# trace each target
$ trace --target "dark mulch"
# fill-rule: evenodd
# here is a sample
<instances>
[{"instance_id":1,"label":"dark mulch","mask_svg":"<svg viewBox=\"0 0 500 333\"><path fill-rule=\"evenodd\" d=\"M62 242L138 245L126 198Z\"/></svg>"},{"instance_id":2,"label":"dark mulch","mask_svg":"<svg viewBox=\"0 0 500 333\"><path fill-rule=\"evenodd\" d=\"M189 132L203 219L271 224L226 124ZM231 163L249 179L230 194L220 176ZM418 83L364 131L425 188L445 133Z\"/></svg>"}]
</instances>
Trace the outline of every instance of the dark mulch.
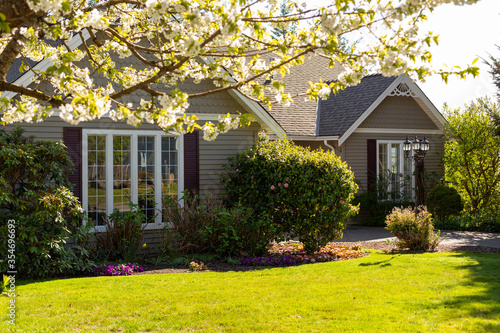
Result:
<instances>
[{"instance_id":1,"label":"dark mulch","mask_svg":"<svg viewBox=\"0 0 500 333\"><path fill-rule=\"evenodd\" d=\"M208 271L212 272L228 272L232 271L236 272L240 272L256 270L264 270L271 267L259 267L238 265L234 265L223 262L211 262L207 264ZM500 253L500 248L487 247L481 246L459 246L447 244L439 244L435 252L453 252L466 251L492 253ZM151 266L145 265L145 272L133 274L135 275L154 274L185 273L191 273L191 271L184 267L174 267L166 265L161 265ZM342 243L338 243L344 245L359 245L363 248L377 250L390 253L401 252L392 245L384 241L368 241L370 242ZM200 271L203 272L208 272L206 271Z\"/></svg>"}]
</instances>

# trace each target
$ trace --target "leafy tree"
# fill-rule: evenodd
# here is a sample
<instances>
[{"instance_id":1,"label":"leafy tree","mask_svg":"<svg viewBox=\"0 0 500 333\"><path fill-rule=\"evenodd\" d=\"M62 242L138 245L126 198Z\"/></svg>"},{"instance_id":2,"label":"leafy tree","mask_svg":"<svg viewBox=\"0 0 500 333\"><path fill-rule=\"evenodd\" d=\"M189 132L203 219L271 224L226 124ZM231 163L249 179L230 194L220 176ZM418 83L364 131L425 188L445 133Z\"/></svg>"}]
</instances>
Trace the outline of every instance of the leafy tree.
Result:
<instances>
[{"instance_id":1,"label":"leafy tree","mask_svg":"<svg viewBox=\"0 0 500 333\"><path fill-rule=\"evenodd\" d=\"M476 213L483 209L492 209L500 205L500 137L494 135L488 110L499 111L499 104L486 99L480 99L462 108L453 110L446 108L445 115L448 121L445 130L446 142L444 159L446 174L446 180L454 184L464 200L466 210Z\"/></svg>"},{"instance_id":2,"label":"leafy tree","mask_svg":"<svg viewBox=\"0 0 500 333\"><path fill-rule=\"evenodd\" d=\"M437 6L450 0L428 1L383 2L364 0L337 0L324 7L318 7L303 0L291 0L287 2L294 14L282 16L278 1L218 0L105 0L99 1L77 0L1 0L0 5L0 29L0 91L8 92L1 101L0 108L4 113L2 123L41 121L53 114L55 108L59 109L61 118L72 124L92 120L107 114L114 120L123 120L138 126L144 121L155 122L163 129L191 130L199 125L195 116L186 117L189 100L232 89L255 100L288 104L296 97L287 93L284 84L289 67L302 64L307 54L315 54L330 59L330 67L341 64L343 72L335 83L312 82L310 90L298 93L314 100L359 82L369 68L389 76L404 73L420 79L433 73L426 65L431 61L430 46L438 41L437 36L420 32L419 27ZM21 70L34 71L34 83L26 87L7 81L7 72L17 58L39 61L45 58L52 59L52 65L45 70L34 69L26 60ZM342 50L340 41L351 33L368 30L376 38L366 48L347 53ZM206 139L214 139L218 133L248 123L249 117L232 118L228 115L216 125L210 123L202 126ZM310 27L300 27L284 41L272 39L272 29L303 21L313 22ZM187 80L213 82L215 87L195 92L185 90L181 84ZM140 90L149 96L140 103L129 103L124 99ZM130 63L138 61L140 66L115 67L116 57L131 58ZM460 76L477 74L477 66L453 72ZM81 39L83 47L72 49L69 41L74 38ZM460 0L457 4L473 4L478 0ZM275 54L275 61L263 61L271 54ZM264 78L271 77L271 83L264 85ZM54 89L39 89L42 83ZM441 72L444 79L452 72ZM21 98L11 98L17 93Z\"/></svg>"},{"instance_id":3,"label":"leafy tree","mask_svg":"<svg viewBox=\"0 0 500 333\"><path fill-rule=\"evenodd\" d=\"M272 33L274 38L279 40L281 38L285 38L288 32L289 33L294 33L297 27L297 22L295 21L293 22L287 22L283 23L277 27L272 28ZM282 17L291 16L292 12L289 7L287 7L288 0L284 0L281 4L280 9L280 16Z\"/></svg>"},{"instance_id":4,"label":"leafy tree","mask_svg":"<svg viewBox=\"0 0 500 333\"><path fill-rule=\"evenodd\" d=\"M490 55L490 62L486 62L490 67L490 73L497 88L497 96L500 101L500 60ZM492 118L492 122L494 127L495 134L500 137L500 112L492 110L489 110L490 117ZM500 47L497 46L499 50L500 50Z\"/></svg>"}]
</instances>

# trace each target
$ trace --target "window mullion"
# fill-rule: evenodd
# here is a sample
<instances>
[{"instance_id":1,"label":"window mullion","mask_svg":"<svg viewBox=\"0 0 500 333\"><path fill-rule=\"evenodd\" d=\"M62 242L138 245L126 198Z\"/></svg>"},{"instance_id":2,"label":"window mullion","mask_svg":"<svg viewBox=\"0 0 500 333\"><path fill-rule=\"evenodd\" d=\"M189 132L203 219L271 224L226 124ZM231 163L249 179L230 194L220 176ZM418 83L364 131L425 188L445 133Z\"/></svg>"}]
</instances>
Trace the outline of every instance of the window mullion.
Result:
<instances>
[{"instance_id":1,"label":"window mullion","mask_svg":"<svg viewBox=\"0 0 500 333\"><path fill-rule=\"evenodd\" d=\"M162 159L161 161L162 155L162 144L161 140L162 136L160 135L155 135L154 140L155 140L154 149L154 159L155 163L154 176L155 180L154 181L155 202L156 206L155 208L157 212L159 212L155 218L157 224L161 223L162 219L161 213L162 209Z\"/></svg>"},{"instance_id":2,"label":"window mullion","mask_svg":"<svg viewBox=\"0 0 500 333\"><path fill-rule=\"evenodd\" d=\"M105 143L105 150L106 180L106 213L108 216L112 213L114 205L113 199L113 139L113 135L107 133Z\"/></svg>"},{"instance_id":3,"label":"window mullion","mask_svg":"<svg viewBox=\"0 0 500 333\"><path fill-rule=\"evenodd\" d=\"M137 147L138 143L137 136L138 135L134 134L131 137L131 200L133 204L138 204L138 149Z\"/></svg>"},{"instance_id":4,"label":"window mullion","mask_svg":"<svg viewBox=\"0 0 500 333\"><path fill-rule=\"evenodd\" d=\"M88 136L86 132L82 130L82 187L82 197L81 202L86 215L88 211L88 185L89 187L88 176ZM86 224L86 220L84 220L84 224Z\"/></svg>"}]
</instances>

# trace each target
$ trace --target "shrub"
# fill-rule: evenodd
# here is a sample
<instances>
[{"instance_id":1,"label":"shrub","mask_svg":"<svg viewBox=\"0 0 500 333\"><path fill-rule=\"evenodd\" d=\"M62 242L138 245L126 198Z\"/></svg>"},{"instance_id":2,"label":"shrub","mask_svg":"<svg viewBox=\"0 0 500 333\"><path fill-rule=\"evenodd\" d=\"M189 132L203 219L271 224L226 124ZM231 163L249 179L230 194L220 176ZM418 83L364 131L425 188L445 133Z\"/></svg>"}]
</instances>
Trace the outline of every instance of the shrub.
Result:
<instances>
[{"instance_id":1,"label":"shrub","mask_svg":"<svg viewBox=\"0 0 500 333\"><path fill-rule=\"evenodd\" d=\"M417 208L394 208L392 212L386 218L387 229L397 238L394 243L398 248L402 249L407 248L411 250L427 250L436 248L440 240L439 238L440 232L434 234L434 230L431 215L425 207L420 206Z\"/></svg>"},{"instance_id":2,"label":"shrub","mask_svg":"<svg viewBox=\"0 0 500 333\"><path fill-rule=\"evenodd\" d=\"M345 163L331 152L313 151L295 145L287 139L283 140L270 141L260 138L251 149L230 157L225 167L226 173L220 178L226 192L226 199L229 206L236 207L240 204L251 208L257 216L269 215L277 231L276 236L284 234L291 238L298 237L305 245L308 252L314 252L330 241L341 237L346 221L356 213L357 207L353 207L350 203L357 189L353 174Z\"/></svg>"},{"instance_id":3,"label":"shrub","mask_svg":"<svg viewBox=\"0 0 500 333\"><path fill-rule=\"evenodd\" d=\"M200 198L191 196L186 190L183 197L184 203L182 207L174 197L164 201L164 217L169 222L165 229L165 250L184 254L195 253L214 253L226 255L254 255L265 253L269 244L274 238L276 231L269 217L264 214L254 215L251 209L238 206L228 209L223 206L221 200L216 200L211 197L207 197L201 202Z\"/></svg>"},{"instance_id":4,"label":"shrub","mask_svg":"<svg viewBox=\"0 0 500 333\"><path fill-rule=\"evenodd\" d=\"M464 206L460 195L457 190L451 187L444 185L438 185L430 192L426 200L427 208L432 214L440 219L443 219L451 215L457 215L463 210Z\"/></svg>"},{"instance_id":5,"label":"shrub","mask_svg":"<svg viewBox=\"0 0 500 333\"><path fill-rule=\"evenodd\" d=\"M130 211L125 211L121 212L116 208L105 220L106 231L95 234L96 238L95 251L100 251L103 255L105 260L111 260L132 261L136 259L142 244L143 237L146 224L144 223L146 217L142 210L138 209L137 205L130 204Z\"/></svg>"},{"instance_id":6,"label":"shrub","mask_svg":"<svg viewBox=\"0 0 500 333\"><path fill-rule=\"evenodd\" d=\"M0 254L7 255L7 232L9 220L14 220L16 268L20 276L40 278L62 274L70 274L85 271L90 271L93 264L90 260L87 245L91 235L89 231L91 225L82 223L84 216L80 204L67 187L71 186L67 179L67 174L71 167L71 162L62 143L42 140L35 141L33 137L23 137L23 129L17 127L9 133L0 128ZM7 259L0 262L0 271L7 271ZM73 242L70 247L66 244L70 238Z\"/></svg>"},{"instance_id":7,"label":"shrub","mask_svg":"<svg viewBox=\"0 0 500 333\"><path fill-rule=\"evenodd\" d=\"M492 211L482 210L476 214L472 214L468 212L464 212L457 216L452 216L441 219L434 219L434 223L435 227L446 230L470 231L493 232L500 232L500 216L497 211Z\"/></svg>"}]
</instances>

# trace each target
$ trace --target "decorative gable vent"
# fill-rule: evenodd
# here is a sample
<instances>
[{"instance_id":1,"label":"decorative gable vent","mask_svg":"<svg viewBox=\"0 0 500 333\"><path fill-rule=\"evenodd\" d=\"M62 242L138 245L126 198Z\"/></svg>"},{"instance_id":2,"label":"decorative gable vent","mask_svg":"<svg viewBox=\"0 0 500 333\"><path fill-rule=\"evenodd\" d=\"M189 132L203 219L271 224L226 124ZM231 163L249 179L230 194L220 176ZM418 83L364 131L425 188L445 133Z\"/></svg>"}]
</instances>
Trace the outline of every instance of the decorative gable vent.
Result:
<instances>
[{"instance_id":1,"label":"decorative gable vent","mask_svg":"<svg viewBox=\"0 0 500 333\"><path fill-rule=\"evenodd\" d=\"M412 97L416 97L416 95L410 88L406 83L401 83L387 96L401 96Z\"/></svg>"}]
</instances>

